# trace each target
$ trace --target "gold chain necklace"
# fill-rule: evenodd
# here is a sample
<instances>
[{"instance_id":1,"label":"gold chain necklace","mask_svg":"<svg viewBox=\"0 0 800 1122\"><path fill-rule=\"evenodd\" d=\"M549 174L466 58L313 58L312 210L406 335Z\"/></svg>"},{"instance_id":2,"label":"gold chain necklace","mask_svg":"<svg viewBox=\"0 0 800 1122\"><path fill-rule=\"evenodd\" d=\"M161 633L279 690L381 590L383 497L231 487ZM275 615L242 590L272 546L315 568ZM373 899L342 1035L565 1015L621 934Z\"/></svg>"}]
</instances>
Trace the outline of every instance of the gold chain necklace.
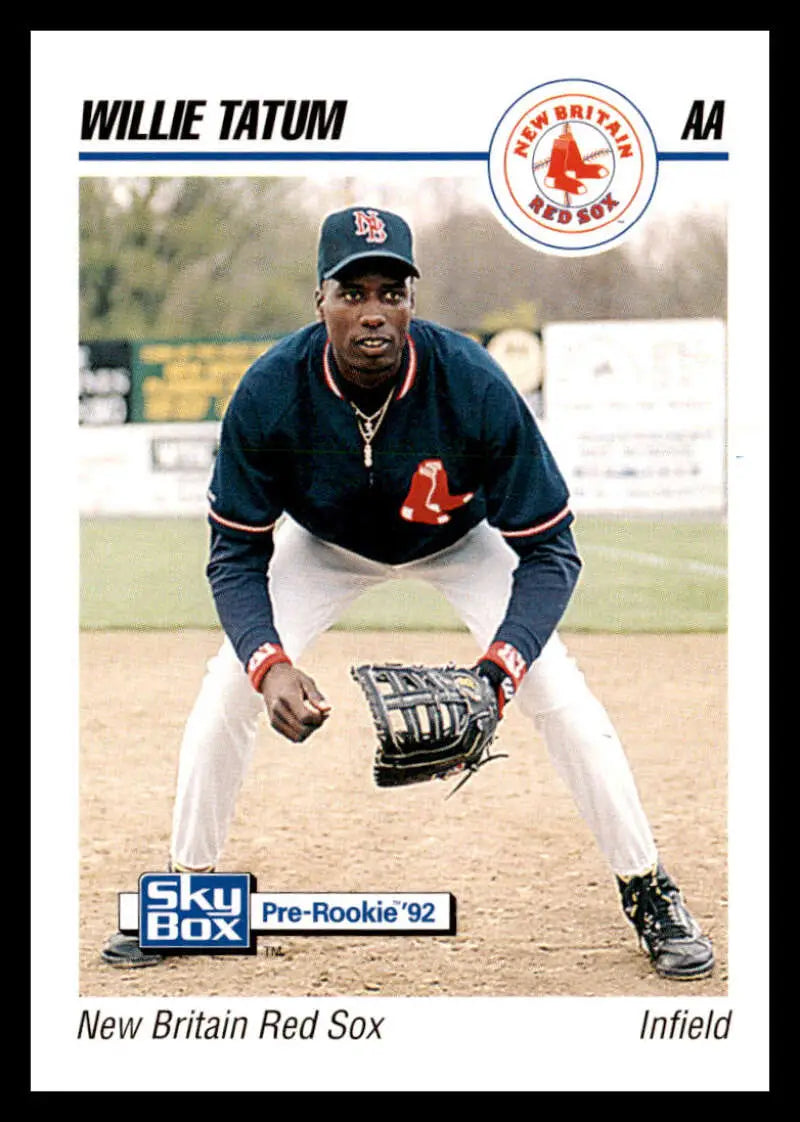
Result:
<instances>
[{"instance_id":1,"label":"gold chain necklace","mask_svg":"<svg viewBox=\"0 0 800 1122\"><path fill-rule=\"evenodd\" d=\"M351 400L349 403L355 414L358 428L364 445L364 466L370 468L373 463L372 443L385 417L396 387L392 387L386 399L378 410L369 415L360 410Z\"/></svg>"}]
</instances>

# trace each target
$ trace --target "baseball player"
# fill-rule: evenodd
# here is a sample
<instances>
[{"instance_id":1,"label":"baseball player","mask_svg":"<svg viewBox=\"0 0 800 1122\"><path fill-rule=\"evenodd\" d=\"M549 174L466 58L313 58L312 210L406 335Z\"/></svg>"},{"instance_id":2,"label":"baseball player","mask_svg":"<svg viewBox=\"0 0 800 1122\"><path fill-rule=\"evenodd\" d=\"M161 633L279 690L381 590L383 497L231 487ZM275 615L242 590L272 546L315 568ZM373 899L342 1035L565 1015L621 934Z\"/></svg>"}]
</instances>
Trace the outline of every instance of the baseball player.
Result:
<instances>
[{"instance_id":1,"label":"baseball player","mask_svg":"<svg viewBox=\"0 0 800 1122\"><path fill-rule=\"evenodd\" d=\"M713 970L713 947L690 914L676 885L664 871L626 756L611 722L556 632L580 573L566 485L531 412L485 348L459 333L414 317L416 269L410 228L400 216L376 207L357 206L326 216L319 235L316 321L280 341L246 370L225 413L209 494L210 551L207 574L225 637L211 661L184 730L179 759L170 856L172 871L212 871L220 859L264 709L273 728L293 742L304 741L334 715L322 688L301 669L303 652L364 590L393 577L423 578L445 595L478 643L476 664L497 692L499 713L512 699L542 734L551 758L616 878L623 908L657 971L668 978L695 978ZM141 949L136 938L116 932L102 951L105 961L122 966L151 965L162 956Z\"/></svg>"}]
</instances>

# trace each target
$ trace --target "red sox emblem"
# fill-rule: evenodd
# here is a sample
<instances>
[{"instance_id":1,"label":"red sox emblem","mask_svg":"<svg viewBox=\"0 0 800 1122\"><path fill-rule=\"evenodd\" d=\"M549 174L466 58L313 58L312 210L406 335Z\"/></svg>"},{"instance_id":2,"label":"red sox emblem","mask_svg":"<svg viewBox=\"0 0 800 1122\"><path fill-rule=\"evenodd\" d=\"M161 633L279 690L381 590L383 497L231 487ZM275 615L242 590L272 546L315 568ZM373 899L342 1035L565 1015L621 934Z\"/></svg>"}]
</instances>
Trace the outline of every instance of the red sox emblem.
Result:
<instances>
[{"instance_id":1,"label":"red sox emblem","mask_svg":"<svg viewBox=\"0 0 800 1122\"><path fill-rule=\"evenodd\" d=\"M626 236L648 206L656 186L659 158L651 128L637 108L619 90L590 80L566 79L546 82L526 92L508 107L493 133L489 155L489 176L492 195L511 233L549 252L561 255L600 250Z\"/></svg>"},{"instance_id":2,"label":"red sox emblem","mask_svg":"<svg viewBox=\"0 0 800 1122\"><path fill-rule=\"evenodd\" d=\"M352 213L355 221L355 232L357 236L364 236L367 242L380 244L387 240L387 234L384 222L375 210L357 210Z\"/></svg>"},{"instance_id":3,"label":"red sox emblem","mask_svg":"<svg viewBox=\"0 0 800 1122\"><path fill-rule=\"evenodd\" d=\"M585 162L573 135L568 121L563 126L560 135L554 140L544 181L546 186L554 190L563 192L568 195L584 195L587 189L582 180L587 179L600 179L608 177L609 173L607 168L601 164ZM610 153L609 148L602 148L595 155L605 155Z\"/></svg>"},{"instance_id":4,"label":"red sox emblem","mask_svg":"<svg viewBox=\"0 0 800 1122\"><path fill-rule=\"evenodd\" d=\"M417 467L407 495L400 509L400 515L404 520L432 525L441 525L451 521L449 512L464 505L474 497L472 492L459 495L451 495L445 467L440 459L423 460Z\"/></svg>"}]
</instances>

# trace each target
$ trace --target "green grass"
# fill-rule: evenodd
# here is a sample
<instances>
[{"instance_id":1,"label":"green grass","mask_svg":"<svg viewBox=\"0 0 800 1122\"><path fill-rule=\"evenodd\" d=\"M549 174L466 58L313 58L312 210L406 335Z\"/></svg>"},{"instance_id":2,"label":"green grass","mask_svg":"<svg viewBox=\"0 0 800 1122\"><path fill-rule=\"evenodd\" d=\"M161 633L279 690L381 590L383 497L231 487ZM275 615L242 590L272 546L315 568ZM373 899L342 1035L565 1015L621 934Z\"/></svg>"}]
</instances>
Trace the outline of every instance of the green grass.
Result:
<instances>
[{"instance_id":1,"label":"green grass","mask_svg":"<svg viewBox=\"0 0 800 1122\"><path fill-rule=\"evenodd\" d=\"M585 564L580 581L562 624L563 630L624 632L723 631L727 625L727 532L723 521L610 519L583 516L576 527L576 539ZM215 628L219 625L204 574L208 536L204 519L150 518L90 518L81 522L80 620L82 629L136 629ZM385 629L461 629L461 623L441 595L419 581L394 581L363 595L337 626Z\"/></svg>"},{"instance_id":2,"label":"green grass","mask_svg":"<svg viewBox=\"0 0 800 1122\"><path fill-rule=\"evenodd\" d=\"M663 520L616 520L582 517L574 533L585 566L579 584L564 620L563 629L618 632L721 631L727 628L727 530L723 522Z\"/></svg>"},{"instance_id":3,"label":"green grass","mask_svg":"<svg viewBox=\"0 0 800 1122\"><path fill-rule=\"evenodd\" d=\"M81 521L80 610L81 627L88 629L119 628L170 629L182 627L218 627L218 622L204 572L209 531L203 520L172 518L90 518Z\"/></svg>"}]
</instances>

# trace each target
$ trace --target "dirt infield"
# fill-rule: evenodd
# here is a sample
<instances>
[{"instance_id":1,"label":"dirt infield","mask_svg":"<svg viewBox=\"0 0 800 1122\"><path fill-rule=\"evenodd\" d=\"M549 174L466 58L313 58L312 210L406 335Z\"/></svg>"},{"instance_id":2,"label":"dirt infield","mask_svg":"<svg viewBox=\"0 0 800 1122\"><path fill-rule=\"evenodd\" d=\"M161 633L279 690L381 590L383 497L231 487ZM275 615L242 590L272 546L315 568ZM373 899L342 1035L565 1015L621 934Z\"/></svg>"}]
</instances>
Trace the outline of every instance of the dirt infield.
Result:
<instances>
[{"instance_id":1,"label":"dirt infield","mask_svg":"<svg viewBox=\"0 0 800 1122\"><path fill-rule=\"evenodd\" d=\"M458 929L456 936L412 937L285 936L260 942L256 957L174 958L150 970L116 970L102 963L98 949L116 925L118 892L136 890L139 873L165 868L178 743L207 659L220 645L217 632L187 631L170 633L88 632L81 635L81 883L80 996L513 996L676 995L676 983L657 978L636 946L607 867L548 759L544 743L522 716L509 706L496 747L511 757L488 766L447 801L448 783L432 783L397 791L379 791L371 779L373 735L368 713L348 667L361 660L473 661L473 643L466 634L327 633L302 661L335 707L329 723L301 747L289 744L264 725L240 801L221 868L253 872L260 891L450 891L457 897ZM710 979L678 985L681 995L727 996L726 635L563 636L611 716L623 739L664 861L715 944L718 965Z\"/></svg>"}]
</instances>

